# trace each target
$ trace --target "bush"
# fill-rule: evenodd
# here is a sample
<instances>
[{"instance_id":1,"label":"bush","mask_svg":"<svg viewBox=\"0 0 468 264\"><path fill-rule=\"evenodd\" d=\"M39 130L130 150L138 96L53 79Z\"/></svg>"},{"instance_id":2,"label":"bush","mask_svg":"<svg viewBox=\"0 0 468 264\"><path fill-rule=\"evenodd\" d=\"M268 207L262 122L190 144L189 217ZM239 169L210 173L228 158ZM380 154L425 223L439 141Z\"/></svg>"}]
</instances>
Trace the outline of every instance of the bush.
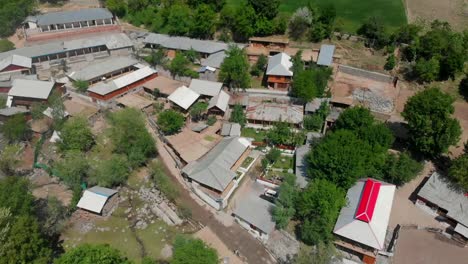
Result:
<instances>
[{"instance_id":1,"label":"bush","mask_svg":"<svg viewBox=\"0 0 468 264\"><path fill-rule=\"evenodd\" d=\"M44 116L43 112L47 109L47 105L41 102L34 102L31 106L31 110L30 108L32 119L37 120L42 119Z\"/></svg>"},{"instance_id":2,"label":"bush","mask_svg":"<svg viewBox=\"0 0 468 264\"><path fill-rule=\"evenodd\" d=\"M396 59L394 55L395 54L391 54L391 55L387 57L387 60L385 65L384 66L385 70L391 71L389 70L391 70L395 67L396 63Z\"/></svg>"},{"instance_id":3,"label":"bush","mask_svg":"<svg viewBox=\"0 0 468 264\"><path fill-rule=\"evenodd\" d=\"M7 39L0 39L0 52L4 52L15 49L15 47L14 43L13 43Z\"/></svg>"},{"instance_id":4,"label":"bush","mask_svg":"<svg viewBox=\"0 0 468 264\"><path fill-rule=\"evenodd\" d=\"M395 185L400 186L410 181L416 177L422 169L423 165L415 160L407 153L401 153L400 155L390 154L387 159L383 172L384 176L384 180Z\"/></svg>"},{"instance_id":5,"label":"bush","mask_svg":"<svg viewBox=\"0 0 468 264\"><path fill-rule=\"evenodd\" d=\"M87 81L81 80L77 80L73 82L73 88L74 86L77 90L78 91L83 93L86 92L89 86L89 83Z\"/></svg>"},{"instance_id":6,"label":"bush","mask_svg":"<svg viewBox=\"0 0 468 264\"><path fill-rule=\"evenodd\" d=\"M7 175L13 175L16 169L20 162L19 155L20 149L21 151L20 146L15 144L16 145L8 145L4 147L0 154L0 170Z\"/></svg>"},{"instance_id":7,"label":"bush","mask_svg":"<svg viewBox=\"0 0 468 264\"><path fill-rule=\"evenodd\" d=\"M117 154L113 154L109 159L96 162L91 171L89 179L90 183L96 184L105 187L110 187L117 186L121 184L125 183L128 178L130 170L129 171L130 166L129 162L125 156Z\"/></svg>"},{"instance_id":8,"label":"bush","mask_svg":"<svg viewBox=\"0 0 468 264\"><path fill-rule=\"evenodd\" d=\"M4 124L0 129L3 134L7 140L11 142L15 142L27 139L29 133L29 129L26 120L25 116L22 114L18 114L7 120Z\"/></svg>"},{"instance_id":9,"label":"bush","mask_svg":"<svg viewBox=\"0 0 468 264\"><path fill-rule=\"evenodd\" d=\"M174 201L178 198L179 194L179 192L174 182L166 173L163 166L165 166L159 161L154 161L150 164L151 174L152 178L155 183L157 187L169 200Z\"/></svg>"},{"instance_id":10,"label":"bush","mask_svg":"<svg viewBox=\"0 0 468 264\"><path fill-rule=\"evenodd\" d=\"M311 115L307 115L304 117L303 124L305 129L312 131L320 131L322 128L324 123L324 119L321 116L313 114Z\"/></svg>"},{"instance_id":11,"label":"bush","mask_svg":"<svg viewBox=\"0 0 468 264\"><path fill-rule=\"evenodd\" d=\"M215 124L217 120L215 116L211 115L209 117L208 115L207 122L206 121L207 125L211 126Z\"/></svg>"},{"instance_id":12,"label":"bush","mask_svg":"<svg viewBox=\"0 0 468 264\"><path fill-rule=\"evenodd\" d=\"M76 150L83 151L89 150L94 143L93 135L89 127L86 119L82 117L73 117L65 122L61 131L60 137L61 139L59 146L62 151L72 150Z\"/></svg>"},{"instance_id":13,"label":"bush","mask_svg":"<svg viewBox=\"0 0 468 264\"><path fill-rule=\"evenodd\" d=\"M180 113L171 109L161 112L158 117L157 122L157 123L162 132L167 135L171 135L176 133L180 131L180 130L183 126L185 122L185 117Z\"/></svg>"},{"instance_id":14,"label":"bush","mask_svg":"<svg viewBox=\"0 0 468 264\"><path fill-rule=\"evenodd\" d=\"M246 121L246 116L244 112L243 107L240 105L235 105L231 113L231 115L229 121L234 123L238 123L243 127L245 126L247 119Z\"/></svg>"}]
</instances>

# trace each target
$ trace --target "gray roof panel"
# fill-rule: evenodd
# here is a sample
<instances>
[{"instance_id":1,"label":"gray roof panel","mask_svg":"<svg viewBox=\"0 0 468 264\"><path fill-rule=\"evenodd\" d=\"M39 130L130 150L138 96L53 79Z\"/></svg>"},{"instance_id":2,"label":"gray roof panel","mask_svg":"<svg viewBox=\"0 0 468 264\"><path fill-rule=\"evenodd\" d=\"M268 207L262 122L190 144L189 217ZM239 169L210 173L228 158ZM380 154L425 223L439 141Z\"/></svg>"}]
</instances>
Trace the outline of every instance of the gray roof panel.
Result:
<instances>
[{"instance_id":1,"label":"gray roof panel","mask_svg":"<svg viewBox=\"0 0 468 264\"><path fill-rule=\"evenodd\" d=\"M333 45L329 45L325 44L321 46L317 62L318 65L328 66L332 66L331 65L333 61L333 57L335 49L335 46Z\"/></svg>"},{"instance_id":2,"label":"gray roof panel","mask_svg":"<svg viewBox=\"0 0 468 264\"><path fill-rule=\"evenodd\" d=\"M31 80L19 79L15 79L12 84L12 87L7 95L11 96L24 97L42 99L47 99L49 96L54 86L55 82L43 81Z\"/></svg>"},{"instance_id":3,"label":"gray roof panel","mask_svg":"<svg viewBox=\"0 0 468 264\"><path fill-rule=\"evenodd\" d=\"M36 16L32 16L28 17L27 21L35 21L39 26L57 24L71 23L75 22L96 20L97 19L109 19L113 18L112 13L108 10L104 8L91 8L89 9L84 9L68 11L55 12L47 13Z\"/></svg>"},{"instance_id":4,"label":"gray roof panel","mask_svg":"<svg viewBox=\"0 0 468 264\"><path fill-rule=\"evenodd\" d=\"M112 58L101 61L95 64L92 64L84 68L79 71L73 72L68 76L74 80L81 80L88 81L105 75L109 73L129 67L138 63L138 61L132 58L126 57L115 57L117 58Z\"/></svg>"}]
</instances>

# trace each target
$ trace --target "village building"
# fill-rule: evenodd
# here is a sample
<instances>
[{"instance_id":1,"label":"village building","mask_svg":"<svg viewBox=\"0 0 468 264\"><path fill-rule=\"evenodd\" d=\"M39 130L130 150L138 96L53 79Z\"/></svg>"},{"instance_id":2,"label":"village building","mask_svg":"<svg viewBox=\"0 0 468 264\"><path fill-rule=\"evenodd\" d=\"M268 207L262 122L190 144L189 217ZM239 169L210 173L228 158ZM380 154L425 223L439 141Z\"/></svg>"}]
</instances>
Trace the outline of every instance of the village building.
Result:
<instances>
[{"instance_id":1,"label":"village building","mask_svg":"<svg viewBox=\"0 0 468 264\"><path fill-rule=\"evenodd\" d=\"M75 36L80 34L99 33L109 31L120 31L120 27L111 12L104 8L91 8L89 9L84 9L46 13L27 17L23 24L23 30L27 40L30 41L48 40L56 38L62 38Z\"/></svg>"},{"instance_id":2,"label":"village building","mask_svg":"<svg viewBox=\"0 0 468 264\"><path fill-rule=\"evenodd\" d=\"M54 89L60 89L59 85L54 82L46 81L31 80L19 79L15 79L12 84L12 88L8 92L7 107L20 106L30 107L33 103L38 102L42 102L46 103L49 97Z\"/></svg>"},{"instance_id":3,"label":"village building","mask_svg":"<svg viewBox=\"0 0 468 264\"><path fill-rule=\"evenodd\" d=\"M0 75L9 74L22 74L27 75L33 73L32 64L32 62L31 58L25 57L20 55L12 54L0 60Z\"/></svg>"},{"instance_id":4,"label":"village building","mask_svg":"<svg viewBox=\"0 0 468 264\"><path fill-rule=\"evenodd\" d=\"M267 241L270 233L275 230L275 223L272 219L271 215L271 211L274 206L274 204L260 197L264 194L264 186L258 183L254 183L249 193L238 202L232 214L238 223L250 233L262 241Z\"/></svg>"},{"instance_id":5,"label":"village building","mask_svg":"<svg viewBox=\"0 0 468 264\"><path fill-rule=\"evenodd\" d=\"M323 103L327 103L328 104L330 100L329 98L315 98L311 101L306 103L306 104L304 108L305 114L308 115L316 113L317 111Z\"/></svg>"},{"instance_id":6,"label":"village building","mask_svg":"<svg viewBox=\"0 0 468 264\"><path fill-rule=\"evenodd\" d=\"M7 94L11 88L15 79L34 80L38 80L37 75L33 74L29 75L13 74L7 74L1 75L0 73L0 93L2 93Z\"/></svg>"},{"instance_id":7,"label":"village building","mask_svg":"<svg viewBox=\"0 0 468 264\"><path fill-rule=\"evenodd\" d=\"M289 89L293 74L291 68L293 65L291 61L291 57L285 53L279 53L269 58L266 73L268 86L274 89L287 90Z\"/></svg>"},{"instance_id":8,"label":"village building","mask_svg":"<svg viewBox=\"0 0 468 264\"><path fill-rule=\"evenodd\" d=\"M32 64L38 66L36 67L41 68L43 63L53 64L64 59L70 63L82 61L91 61L95 59L108 57L112 55L117 55L126 56L131 54L133 50L133 44L126 34L122 33L108 33L90 37L61 41L57 41L33 46L29 46L1 53L0 54L0 60L4 59L12 55L19 55L25 57L31 58Z\"/></svg>"},{"instance_id":9,"label":"village building","mask_svg":"<svg viewBox=\"0 0 468 264\"><path fill-rule=\"evenodd\" d=\"M168 97L168 100L173 103L173 107L175 105L179 107L182 110L186 112L198 99L200 96L200 94L190 89L185 86L181 86Z\"/></svg>"},{"instance_id":10,"label":"village building","mask_svg":"<svg viewBox=\"0 0 468 264\"><path fill-rule=\"evenodd\" d=\"M130 93L116 99L117 104L120 106L128 108L133 108L147 112L148 112L153 109L151 107L153 104L153 100L148 99L141 95L137 93Z\"/></svg>"},{"instance_id":11,"label":"village building","mask_svg":"<svg viewBox=\"0 0 468 264\"><path fill-rule=\"evenodd\" d=\"M116 190L111 189L103 187L95 186L84 191L82 196L77 205L77 207L86 211L97 214L102 215L107 215L110 209L106 204L110 204L109 200L116 196L117 192ZM106 211L106 207L108 207Z\"/></svg>"},{"instance_id":12,"label":"village building","mask_svg":"<svg viewBox=\"0 0 468 264\"><path fill-rule=\"evenodd\" d=\"M241 136L241 128L240 124L236 123L224 123L221 128L220 133L221 136L230 137L237 136Z\"/></svg>"},{"instance_id":13,"label":"village building","mask_svg":"<svg viewBox=\"0 0 468 264\"><path fill-rule=\"evenodd\" d=\"M154 95L154 91L157 90L158 92L158 97L162 97L166 98L167 97L174 92L180 87L185 85L183 82L171 79L171 78L163 76L158 76L158 77L148 81L147 82L143 84L144 91L152 95Z\"/></svg>"},{"instance_id":14,"label":"village building","mask_svg":"<svg viewBox=\"0 0 468 264\"><path fill-rule=\"evenodd\" d=\"M229 137L222 140L212 149L206 154L198 160L191 162L182 169L182 174L190 182L192 182L192 187L196 194L200 196L203 200L216 209L221 210L227 206L228 200L234 191L238 186L240 180L236 171L250 152L249 149L250 143L247 139L240 137Z\"/></svg>"},{"instance_id":15,"label":"village building","mask_svg":"<svg viewBox=\"0 0 468 264\"><path fill-rule=\"evenodd\" d=\"M112 99L129 91L134 90L142 86L142 84L148 81L157 77L157 71L147 66L112 80L101 82L91 86L88 89L88 95L96 102L104 103Z\"/></svg>"},{"instance_id":16,"label":"village building","mask_svg":"<svg viewBox=\"0 0 468 264\"><path fill-rule=\"evenodd\" d=\"M342 248L355 254L362 258L362 261L367 264L375 264L378 251L385 251L387 230L393 202L396 186L369 178L360 180L352 187L347 191L347 204L341 210L333 231L337 238L335 244L338 248Z\"/></svg>"},{"instance_id":17,"label":"village building","mask_svg":"<svg viewBox=\"0 0 468 264\"><path fill-rule=\"evenodd\" d=\"M246 110L246 115L249 126L253 125L268 126L274 125L276 123L281 122L285 122L293 125L299 129L302 125L304 114L304 109L303 105L297 105L290 102L279 102L257 101L250 100Z\"/></svg>"},{"instance_id":18,"label":"village building","mask_svg":"<svg viewBox=\"0 0 468 264\"><path fill-rule=\"evenodd\" d=\"M135 59L128 57L121 56L112 58L105 59L94 64L89 65L85 67L80 70L71 72L67 74L70 80L75 81L86 81L90 85L94 84L98 82L118 76L128 72L134 71L140 68L144 67Z\"/></svg>"},{"instance_id":19,"label":"village building","mask_svg":"<svg viewBox=\"0 0 468 264\"><path fill-rule=\"evenodd\" d=\"M222 116L226 113L229 107L229 103L230 95L224 91L221 90L218 95L215 96L210 99L208 107L208 113L211 114Z\"/></svg>"},{"instance_id":20,"label":"village building","mask_svg":"<svg viewBox=\"0 0 468 264\"><path fill-rule=\"evenodd\" d=\"M300 50L301 52L301 59L304 63L307 67L307 65L311 65L312 62L316 62L319 54L319 49L308 49L296 48L288 47L284 50L284 54L285 53L291 57L295 56Z\"/></svg>"},{"instance_id":21,"label":"village building","mask_svg":"<svg viewBox=\"0 0 468 264\"><path fill-rule=\"evenodd\" d=\"M321 46L317 61L317 65L330 67L334 61L334 59L335 45L322 44Z\"/></svg>"},{"instance_id":22,"label":"village building","mask_svg":"<svg viewBox=\"0 0 468 264\"><path fill-rule=\"evenodd\" d=\"M273 55L283 51L287 48L289 44L289 40L287 37L281 36L270 36L266 37L253 37L249 38L249 46L256 47L262 47L268 49L269 52L268 55Z\"/></svg>"},{"instance_id":23,"label":"village building","mask_svg":"<svg viewBox=\"0 0 468 264\"><path fill-rule=\"evenodd\" d=\"M197 93L201 95L201 97L208 98L214 97L218 95L220 92L222 88L223 84L220 82L215 82L204 80L196 79L192 79L190 84L188 88L189 88Z\"/></svg>"},{"instance_id":24,"label":"village building","mask_svg":"<svg viewBox=\"0 0 468 264\"><path fill-rule=\"evenodd\" d=\"M26 119L28 120L31 118L29 110L23 107L8 107L6 108L0 108L0 121L3 122L17 115L25 115Z\"/></svg>"},{"instance_id":25,"label":"village building","mask_svg":"<svg viewBox=\"0 0 468 264\"><path fill-rule=\"evenodd\" d=\"M427 211L436 216L441 217L450 225L450 231L452 234L452 238L457 241L462 245L467 246L468 242L468 194L462 191L451 183L449 180L441 176L438 172L434 172L427 180L419 191L417 195L416 205L423 208Z\"/></svg>"}]
</instances>

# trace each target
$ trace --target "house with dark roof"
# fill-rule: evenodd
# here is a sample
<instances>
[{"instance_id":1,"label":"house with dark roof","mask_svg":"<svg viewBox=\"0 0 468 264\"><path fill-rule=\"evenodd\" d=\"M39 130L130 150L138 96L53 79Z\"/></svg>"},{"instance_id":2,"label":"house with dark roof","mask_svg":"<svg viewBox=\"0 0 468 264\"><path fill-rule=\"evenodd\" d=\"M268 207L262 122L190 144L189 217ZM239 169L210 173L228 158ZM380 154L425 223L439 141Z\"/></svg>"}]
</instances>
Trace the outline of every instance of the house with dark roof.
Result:
<instances>
[{"instance_id":1,"label":"house with dark roof","mask_svg":"<svg viewBox=\"0 0 468 264\"><path fill-rule=\"evenodd\" d=\"M379 250L385 250L387 230L391 212L396 186L370 178L360 180L352 187L348 191L346 196L347 200L347 205L342 208L335 225L333 232L338 239L334 242L338 248L342 248L353 253L362 258L363 262L371 264L375 262Z\"/></svg>"},{"instance_id":2,"label":"house with dark roof","mask_svg":"<svg viewBox=\"0 0 468 264\"><path fill-rule=\"evenodd\" d=\"M416 205L433 212L433 214L443 218L450 224L450 231L454 239L465 245L468 244L468 193L465 193L447 179L437 172L434 172L427 180L419 191L417 195Z\"/></svg>"},{"instance_id":3,"label":"house with dark roof","mask_svg":"<svg viewBox=\"0 0 468 264\"><path fill-rule=\"evenodd\" d=\"M274 89L287 90L289 89L293 74L291 70L292 64L290 56L285 53L279 53L269 58L266 73L268 86L274 88Z\"/></svg>"},{"instance_id":4,"label":"house with dark roof","mask_svg":"<svg viewBox=\"0 0 468 264\"><path fill-rule=\"evenodd\" d=\"M190 182L192 182L192 187L197 194L210 205L216 209L220 210L226 207L229 198L238 185L238 174L235 172L249 153L250 142L246 139L241 137L227 137L222 140L206 154L197 160L189 163L182 170L182 175Z\"/></svg>"}]
</instances>

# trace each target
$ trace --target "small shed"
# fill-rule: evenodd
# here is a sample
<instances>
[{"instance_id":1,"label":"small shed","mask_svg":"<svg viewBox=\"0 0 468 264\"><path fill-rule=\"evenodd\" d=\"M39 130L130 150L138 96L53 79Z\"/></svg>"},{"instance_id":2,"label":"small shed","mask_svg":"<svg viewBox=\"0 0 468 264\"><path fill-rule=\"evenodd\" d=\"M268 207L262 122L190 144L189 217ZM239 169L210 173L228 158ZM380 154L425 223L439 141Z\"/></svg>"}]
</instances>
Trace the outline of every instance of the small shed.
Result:
<instances>
[{"instance_id":1,"label":"small shed","mask_svg":"<svg viewBox=\"0 0 468 264\"><path fill-rule=\"evenodd\" d=\"M181 86L175 91L171 94L169 95L168 99L180 107L185 110L188 110L193 103L200 97L200 94L190 89L185 86Z\"/></svg>"},{"instance_id":2,"label":"small shed","mask_svg":"<svg viewBox=\"0 0 468 264\"><path fill-rule=\"evenodd\" d=\"M331 66L333 62L333 58L335 49L335 46L333 45L329 45L325 44L321 46L317 62L317 65L327 66Z\"/></svg>"},{"instance_id":3,"label":"small shed","mask_svg":"<svg viewBox=\"0 0 468 264\"><path fill-rule=\"evenodd\" d=\"M98 214L102 214L104 207L110 198L115 195L118 191L111 189L103 187L95 186L91 188L86 190L85 190L82 196L77 205L78 208Z\"/></svg>"},{"instance_id":4,"label":"small shed","mask_svg":"<svg viewBox=\"0 0 468 264\"><path fill-rule=\"evenodd\" d=\"M241 136L241 128L240 124L236 123L224 123L221 129L220 135L223 136Z\"/></svg>"}]
</instances>

